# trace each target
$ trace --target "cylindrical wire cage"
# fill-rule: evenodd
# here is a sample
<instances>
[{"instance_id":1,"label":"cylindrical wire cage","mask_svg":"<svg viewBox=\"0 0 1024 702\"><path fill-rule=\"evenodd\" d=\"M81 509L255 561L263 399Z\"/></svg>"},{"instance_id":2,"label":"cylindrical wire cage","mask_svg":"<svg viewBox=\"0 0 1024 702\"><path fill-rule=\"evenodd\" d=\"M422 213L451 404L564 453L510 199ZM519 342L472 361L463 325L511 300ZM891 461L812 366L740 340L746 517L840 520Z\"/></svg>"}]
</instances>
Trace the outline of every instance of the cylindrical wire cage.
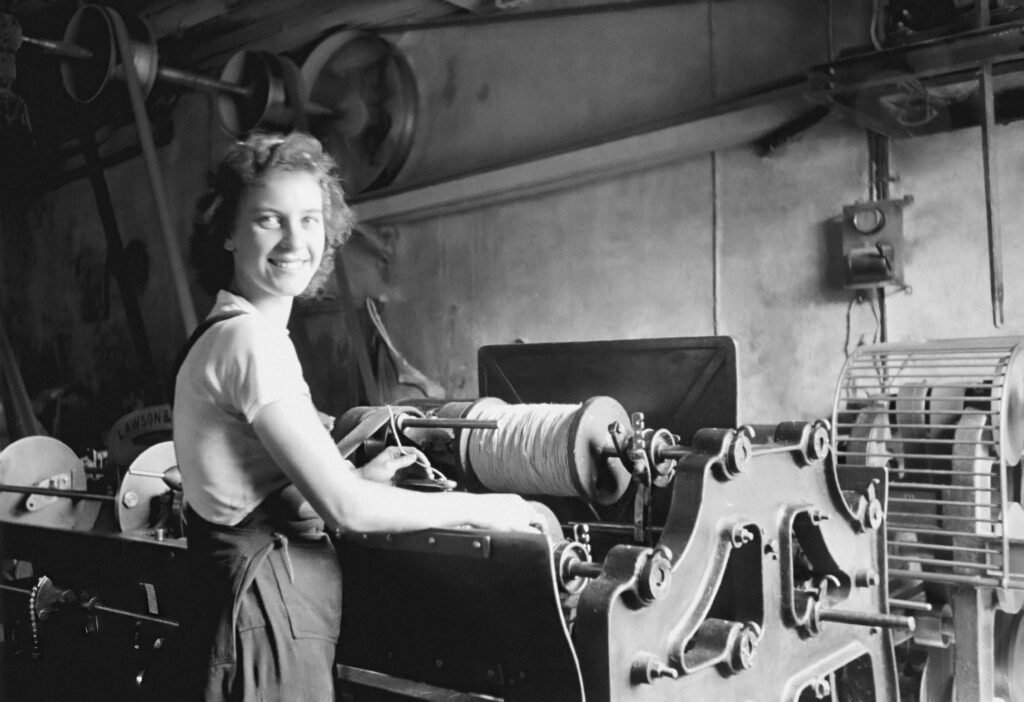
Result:
<instances>
[{"instance_id":1,"label":"cylindrical wire cage","mask_svg":"<svg viewBox=\"0 0 1024 702\"><path fill-rule=\"evenodd\" d=\"M840 481L866 469L887 468L886 531L889 577L895 579L913 579L926 582L1024 589L1024 510L1022 506L1021 454L1024 449L1024 337L948 340L914 343L890 343L859 347L850 355L839 378L833 410L832 435Z\"/></svg>"}]
</instances>

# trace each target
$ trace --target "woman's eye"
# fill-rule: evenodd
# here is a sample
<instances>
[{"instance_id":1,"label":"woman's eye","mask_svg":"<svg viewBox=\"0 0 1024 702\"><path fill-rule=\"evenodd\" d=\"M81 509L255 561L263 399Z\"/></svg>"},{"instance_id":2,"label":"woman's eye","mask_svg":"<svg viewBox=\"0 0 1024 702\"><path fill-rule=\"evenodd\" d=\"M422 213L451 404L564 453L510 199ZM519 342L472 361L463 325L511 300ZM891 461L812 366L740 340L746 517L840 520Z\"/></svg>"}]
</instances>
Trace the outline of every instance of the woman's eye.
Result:
<instances>
[{"instance_id":1,"label":"woman's eye","mask_svg":"<svg viewBox=\"0 0 1024 702\"><path fill-rule=\"evenodd\" d=\"M275 215L264 215L257 218L256 222L259 227L266 229L277 229L281 227L281 218Z\"/></svg>"},{"instance_id":2,"label":"woman's eye","mask_svg":"<svg viewBox=\"0 0 1024 702\"><path fill-rule=\"evenodd\" d=\"M303 222L307 225L319 225L323 219L319 216L311 215L303 218Z\"/></svg>"}]
</instances>

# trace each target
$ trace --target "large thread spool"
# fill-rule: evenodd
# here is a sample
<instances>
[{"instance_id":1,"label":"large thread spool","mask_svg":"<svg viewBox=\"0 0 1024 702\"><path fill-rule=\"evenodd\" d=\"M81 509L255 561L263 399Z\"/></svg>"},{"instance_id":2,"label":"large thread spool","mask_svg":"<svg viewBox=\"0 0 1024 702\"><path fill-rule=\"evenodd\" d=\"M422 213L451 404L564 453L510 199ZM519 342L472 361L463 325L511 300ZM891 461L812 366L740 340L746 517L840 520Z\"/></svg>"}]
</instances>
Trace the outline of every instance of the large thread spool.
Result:
<instances>
[{"instance_id":1,"label":"large thread spool","mask_svg":"<svg viewBox=\"0 0 1024 702\"><path fill-rule=\"evenodd\" d=\"M608 427L616 421L623 427L629 427L628 414L618 402L609 397L594 397L579 405L535 404L510 405L496 398L485 398L469 405L462 415L468 419L497 421L498 429L461 431L460 450L463 468L487 490L542 496L574 496L600 504L611 504L622 496L629 485L630 475L617 458L605 456L605 450L611 443Z\"/></svg>"}]
</instances>

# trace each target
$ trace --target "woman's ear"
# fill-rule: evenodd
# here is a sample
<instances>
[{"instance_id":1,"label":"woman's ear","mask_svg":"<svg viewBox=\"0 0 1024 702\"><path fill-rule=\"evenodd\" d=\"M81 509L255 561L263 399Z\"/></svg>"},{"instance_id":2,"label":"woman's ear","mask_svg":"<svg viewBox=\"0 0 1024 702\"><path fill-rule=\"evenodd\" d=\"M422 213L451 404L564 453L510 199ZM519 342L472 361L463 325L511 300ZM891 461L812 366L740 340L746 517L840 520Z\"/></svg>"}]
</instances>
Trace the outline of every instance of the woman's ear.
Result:
<instances>
[{"instance_id":1,"label":"woman's ear","mask_svg":"<svg viewBox=\"0 0 1024 702\"><path fill-rule=\"evenodd\" d=\"M230 252L234 251L236 247L235 243L232 238L228 238L224 240L223 245L224 249Z\"/></svg>"}]
</instances>

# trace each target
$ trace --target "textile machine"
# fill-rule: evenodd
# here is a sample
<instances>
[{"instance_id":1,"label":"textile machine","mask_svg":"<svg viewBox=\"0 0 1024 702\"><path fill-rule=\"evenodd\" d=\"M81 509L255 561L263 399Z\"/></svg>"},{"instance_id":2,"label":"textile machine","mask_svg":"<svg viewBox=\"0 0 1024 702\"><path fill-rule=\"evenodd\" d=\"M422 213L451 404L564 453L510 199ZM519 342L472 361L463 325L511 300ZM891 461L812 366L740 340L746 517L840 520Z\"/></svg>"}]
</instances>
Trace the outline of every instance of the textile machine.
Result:
<instances>
[{"instance_id":1,"label":"textile machine","mask_svg":"<svg viewBox=\"0 0 1024 702\"><path fill-rule=\"evenodd\" d=\"M339 419L349 439L342 450L372 453L388 443L417 445L448 478L472 490L516 491L548 507L561 526L552 537L443 530L420 534L345 535L336 541L345 570L345 616L337 669L344 699L587 700L898 700L893 637L913 630L913 616L888 613L882 498L886 489L885 467L862 473L860 484L840 486L832 460L827 421L737 426L735 345L725 338L496 346L479 350L480 399L390 408L356 408Z\"/></svg>"},{"instance_id":2,"label":"textile machine","mask_svg":"<svg viewBox=\"0 0 1024 702\"><path fill-rule=\"evenodd\" d=\"M336 667L339 700L437 699L530 701L778 700L887 701L899 699L894 640L910 637L917 611L890 613L884 515L888 465L871 463L838 478L827 421L738 425L735 345L729 338L717 337L483 347L480 351L479 398L423 400L392 406L354 408L337 420L338 449L358 462L390 444L419 447L430 459L431 471L404 477L407 489L520 492L550 518L544 534L503 534L471 529L451 529L402 534L334 534L345 572L343 630ZM75 688L74 699L157 699L175 641L176 613L188 604L175 599L185 545L176 526L181 500L164 424L151 417L128 417L111 434L116 477L54 448L44 436L19 440L0 453L3 558L9 574L3 582L6 655L21 655L21 664L6 667L8 685L40 685L55 699ZM62 457L46 470L36 458L50 451ZM101 654L68 659L68 652L93 650L101 640ZM98 681L93 692L81 686L90 675Z\"/></svg>"}]
</instances>

